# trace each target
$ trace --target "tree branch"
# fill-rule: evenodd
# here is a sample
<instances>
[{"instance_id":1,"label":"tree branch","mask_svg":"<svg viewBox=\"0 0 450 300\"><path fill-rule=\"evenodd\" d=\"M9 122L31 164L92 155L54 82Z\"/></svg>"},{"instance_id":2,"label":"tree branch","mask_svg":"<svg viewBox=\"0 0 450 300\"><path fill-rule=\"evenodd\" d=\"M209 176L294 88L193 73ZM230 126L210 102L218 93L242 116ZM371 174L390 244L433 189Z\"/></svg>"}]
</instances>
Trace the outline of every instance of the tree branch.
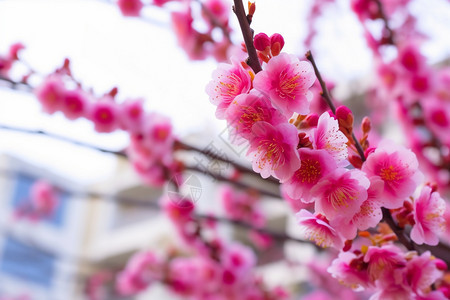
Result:
<instances>
[{"instance_id":1,"label":"tree branch","mask_svg":"<svg viewBox=\"0 0 450 300\"><path fill-rule=\"evenodd\" d=\"M234 0L233 10L237 17L243 36L249 57L247 63L252 69L256 74L262 70L257 54L256 50L253 43L253 32L248 21L242 1L243 0Z\"/></svg>"}]
</instances>

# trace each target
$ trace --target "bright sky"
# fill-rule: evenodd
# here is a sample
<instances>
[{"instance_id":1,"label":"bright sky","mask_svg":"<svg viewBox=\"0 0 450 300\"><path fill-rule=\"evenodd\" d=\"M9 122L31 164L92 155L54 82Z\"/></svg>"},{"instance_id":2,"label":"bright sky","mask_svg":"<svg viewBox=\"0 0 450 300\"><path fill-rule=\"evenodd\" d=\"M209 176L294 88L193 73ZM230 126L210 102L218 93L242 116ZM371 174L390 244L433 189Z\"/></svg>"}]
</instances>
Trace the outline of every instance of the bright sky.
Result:
<instances>
[{"instance_id":1,"label":"bright sky","mask_svg":"<svg viewBox=\"0 0 450 300\"><path fill-rule=\"evenodd\" d=\"M65 57L71 58L74 73L85 85L94 87L95 91L102 93L114 86L119 86L119 99L130 97L145 97L147 110L155 110L171 116L176 132L181 136L206 130L215 134L224 128L225 124L216 120L214 116L215 108L209 102L204 90L217 63L212 60L194 63L187 60L185 54L177 48L175 38L171 31L167 11L153 7L145 9L144 16L152 22L122 17L117 7L104 1L88 0L1 0L0 5L0 53L4 53L11 43L21 41L27 46L22 57L35 69L43 73L50 72L60 65ZM360 29L354 15L348 12L347 0L337 0L337 9L330 10L320 23L321 32L316 44L318 49L315 56L323 73L341 83L365 75L370 68L370 54L365 51ZM114 168L114 159L109 156L61 142L39 137L0 131L0 150L16 154L44 167L80 182L88 183L100 176L107 176ZM126 145L127 140L125 134L98 134L93 131L91 124L83 120L74 122L65 120L61 115L48 116L40 113L40 107L32 96L25 93L18 93L0 87L0 123L24 127L37 128L72 137L95 145L117 149ZM299 46L305 34L305 8L308 1L288 0L257 0L257 12L252 26L256 32L282 33L286 41L285 51L300 54L306 51ZM434 42L426 47L427 52L436 62L450 55L450 9L446 0L416 0L413 9L423 14L421 25L431 33ZM240 40L240 35L235 35L235 41Z\"/></svg>"}]
</instances>

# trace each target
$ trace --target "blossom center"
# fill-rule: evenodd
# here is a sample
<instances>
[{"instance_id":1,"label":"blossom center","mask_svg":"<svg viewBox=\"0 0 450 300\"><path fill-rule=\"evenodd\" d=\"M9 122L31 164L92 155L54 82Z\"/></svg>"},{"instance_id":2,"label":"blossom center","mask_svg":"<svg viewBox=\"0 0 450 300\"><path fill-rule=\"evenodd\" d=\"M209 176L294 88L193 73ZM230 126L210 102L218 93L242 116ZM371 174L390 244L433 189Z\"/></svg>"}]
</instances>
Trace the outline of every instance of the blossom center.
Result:
<instances>
[{"instance_id":1,"label":"blossom center","mask_svg":"<svg viewBox=\"0 0 450 300\"><path fill-rule=\"evenodd\" d=\"M395 181L400 179L401 177L397 171L396 171L392 165L388 166L390 167L382 168L380 172L380 177L385 181Z\"/></svg>"},{"instance_id":2,"label":"blossom center","mask_svg":"<svg viewBox=\"0 0 450 300\"><path fill-rule=\"evenodd\" d=\"M317 160L305 159L307 160L302 160L300 169L297 172L297 177L303 182L313 183L316 182L321 173L321 168L319 163Z\"/></svg>"},{"instance_id":3,"label":"blossom center","mask_svg":"<svg viewBox=\"0 0 450 300\"><path fill-rule=\"evenodd\" d=\"M292 95L299 83L298 80L300 78L300 74L298 74L294 76L289 76L286 71L282 71L280 75L279 88L278 92L281 98L285 98L289 97L293 99L295 99L295 95Z\"/></svg>"}]
</instances>

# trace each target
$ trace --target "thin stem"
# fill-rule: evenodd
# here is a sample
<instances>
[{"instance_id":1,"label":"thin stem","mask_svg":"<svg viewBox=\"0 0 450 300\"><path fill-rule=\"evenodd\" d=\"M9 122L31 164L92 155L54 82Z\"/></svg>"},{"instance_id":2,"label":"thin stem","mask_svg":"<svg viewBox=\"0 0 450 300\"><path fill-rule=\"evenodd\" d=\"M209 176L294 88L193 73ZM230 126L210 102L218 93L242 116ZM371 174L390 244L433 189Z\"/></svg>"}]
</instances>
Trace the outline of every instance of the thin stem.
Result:
<instances>
[{"instance_id":1,"label":"thin stem","mask_svg":"<svg viewBox=\"0 0 450 300\"><path fill-rule=\"evenodd\" d=\"M394 45L395 45L394 37L394 33L392 29L391 29L389 25L387 16L385 13L383 5L380 0L374 0L378 8L380 14L383 21L385 30L388 32L387 40L389 44Z\"/></svg>"},{"instance_id":2,"label":"thin stem","mask_svg":"<svg viewBox=\"0 0 450 300\"><path fill-rule=\"evenodd\" d=\"M383 216L383 220L389 225L391 229L396 235L400 243L401 243L409 250L417 250L417 245L412 241L410 239L402 228L398 227L393 218L389 210L385 208L382 208ZM332 111L335 115L336 109L329 93L325 83L322 78L310 50L306 54L306 58L312 63L316 76L322 88L322 96L325 100ZM366 160L364 153L361 146L353 132L352 137L356 148L363 162Z\"/></svg>"},{"instance_id":3,"label":"thin stem","mask_svg":"<svg viewBox=\"0 0 450 300\"><path fill-rule=\"evenodd\" d=\"M197 218L210 220L217 221L222 223L226 223L241 227L249 230L253 230L259 232L259 233L268 235L277 240L282 241L294 241L300 243L306 243L314 245L316 244L300 239L292 237L284 233L275 231L265 228L254 227L254 226L246 222L239 220L226 218L218 216L214 216L194 214Z\"/></svg>"},{"instance_id":4,"label":"thin stem","mask_svg":"<svg viewBox=\"0 0 450 300\"><path fill-rule=\"evenodd\" d=\"M227 40L231 43L232 43L232 41L230 35L230 30L225 26L227 25L222 24L211 11L211 10L207 8L201 0L196 0L201 6L202 10L207 16L211 22L214 26L220 28L224 35Z\"/></svg>"},{"instance_id":5,"label":"thin stem","mask_svg":"<svg viewBox=\"0 0 450 300\"><path fill-rule=\"evenodd\" d=\"M101 152L115 155L126 158L128 156L122 151L115 151L102 148L89 144L79 141L63 136L51 133L41 130L37 130L21 128L4 125L0 124L0 129L5 130L13 131L22 133L40 135L46 136L55 139L74 144L75 145L80 146L91 149Z\"/></svg>"},{"instance_id":6,"label":"thin stem","mask_svg":"<svg viewBox=\"0 0 450 300\"><path fill-rule=\"evenodd\" d=\"M175 149L180 149L190 151L194 151L209 157L215 160L220 160L220 161L231 165L237 170L243 173L249 174L252 175L256 175L256 173L251 169L245 166L220 155L216 155L213 153L204 149L191 145L188 144L184 142L177 140L176 142ZM263 180L266 180L274 183L279 184L278 180L272 177Z\"/></svg>"},{"instance_id":7,"label":"thin stem","mask_svg":"<svg viewBox=\"0 0 450 300\"><path fill-rule=\"evenodd\" d=\"M236 181L218 174L213 173L206 169L202 169L197 166L186 166L185 169L188 170L204 174L211 177L216 180L226 182L231 184L239 188L246 189L251 189L256 191L263 195L274 198L279 199L281 199L281 195L278 193L276 193L251 186L248 185L240 181Z\"/></svg>"},{"instance_id":8,"label":"thin stem","mask_svg":"<svg viewBox=\"0 0 450 300\"><path fill-rule=\"evenodd\" d=\"M247 63L252 69L256 74L262 70L257 54L256 50L253 43L253 32L248 21L242 1L243 0L234 0L233 10L237 17L243 36L249 57Z\"/></svg>"},{"instance_id":9,"label":"thin stem","mask_svg":"<svg viewBox=\"0 0 450 300\"><path fill-rule=\"evenodd\" d=\"M336 113L336 108L333 102L330 94L327 87L326 88L326 84L322 78L314 59L312 54L311 51L308 51L305 56L311 63L314 69L315 74L319 82L322 89L322 93L321 94L324 99L334 114ZM363 149L361 145L353 132L352 133L352 137L354 144L361 159L364 162L366 159Z\"/></svg>"},{"instance_id":10,"label":"thin stem","mask_svg":"<svg viewBox=\"0 0 450 300\"><path fill-rule=\"evenodd\" d=\"M68 193L75 197L70 197L66 199L80 200L101 201L110 202L119 204L130 205L159 211L163 209L157 201L145 201L133 198L107 194L91 191L81 191L69 190L53 183L51 183L57 191ZM292 237L284 233L273 231L269 229L257 227L245 222L220 216L216 216L208 214L202 214L196 213L193 215L199 219L212 220L222 223L238 226L244 228L268 235L277 240L284 241L293 241L301 243L310 243L306 241ZM0 170L0 176L7 177L13 177L19 175L30 176L28 175L17 171L9 170Z\"/></svg>"}]
</instances>

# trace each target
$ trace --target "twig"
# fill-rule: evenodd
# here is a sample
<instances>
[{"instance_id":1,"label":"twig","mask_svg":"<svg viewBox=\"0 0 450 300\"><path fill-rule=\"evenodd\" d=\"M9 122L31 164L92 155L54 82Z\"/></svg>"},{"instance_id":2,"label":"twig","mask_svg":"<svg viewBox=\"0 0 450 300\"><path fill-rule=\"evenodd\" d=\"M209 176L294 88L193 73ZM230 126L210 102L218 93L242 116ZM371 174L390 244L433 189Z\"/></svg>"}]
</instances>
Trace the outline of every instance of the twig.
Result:
<instances>
[{"instance_id":1,"label":"twig","mask_svg":"<svg viewBox=\"0 0 450 300\"><path fill-rule=\"evenodd\" d=\"M263 195L274 198L279 199L281 199L281 195L279 193L275 193L248 185L242 182L233 180L229 178L222 176L223 175L213 173L206 169L202 169L197 166L186 166L185 169L188 170L204 174L211 177L216 180L226 182L243 189L251 189L256 191Z\"/></svg>"},{"instance_id":2,"label":"twig","mask_svg":"<svg viewBox=\"0 0 450 300\"><path fill-rule=\"evenodd\" d=\"M233 10L237 17L243 36L249 57L247 63L252 69L256 74L262 70L257 54L256 50L253 43L253 32L247 19L242 1L243 0L234 0Z\"/></svg>"},{"instance_id":3,"label":"twig","mask_svg":"<svg viewBox=\"0 0 450 300\"><path fill-rule=\"evenodd\" d=\"M206 150L192 145L187 144L184 142L178 140L177 139L175 148L178 148L184 150L190 151L194 151L200 153L213 159L222 161L223 162L231 165L237 170L243 173L249 174L252 175L256 175L256 173L251 169L243 165L229 159L228 158L217 155ZM263 179L272 182L276 184L280 184L278 180L272 177L270 177L266 179Z\"/></svg>"},{"instance_id":4,"label":"twig","mask_svg":"<svg viewBox=\"0 0 450 300\"><path fill-rule=\"evenodd\" d=\"M393 218L389 210L385 208L382 208L383 216L383 220L389 225L391 229L396 235L400 243L401 243L409 250L414 250L418 249L416 244L412 241L410 239L402 228L398 227ZM306 54L306 58L312 63L316 76L322 88L322 96L325 100L332 111L335 115L336 110L324 81L323 80L318 69L310 50ZM356 148L363 162L366 160L364 153L361 146L359 142L352 132L352 137Z\"/></svg>"},{"instance_id":5,"label":"twig","mask_svg":"<svg viewBox=\"0 0 450 300\"><path fill-rule=\"evenodd\" d=\"M5 130L13 131L22 133L40 135L46 136L55 139L74 144L75 145L80 146L91 149L101 152L115 155L126 158L128 156L122 151L115 151L102 148L89 144L79 141L63 136L41 130L37 130L21 128L4 125L0 124L0 129Z\"/></svg>"},{"instance_id":6,"label":"twig","mask_svg":"<svg viewBox=\"0 0 450 300\"><path fill-rule=\"evenodd\" d=\"M308 51L305 56L311 63L314 69L315 74L319 82L322 89L322 91L321 95L328 105L334 114L336 114L336 108L333 102L327 87L323 79L322 78L314 59L312 54L311 51ZM361 159L364 162L366 159L361 145L356 137L352 131L352 137L354 144Z\"/></svg>"},{"instance_id":7,"label":"twig","mask_svg":"<svg viewBox=\"0 0 450 300\"><path fill-rule=\"evenodd\" d=\"M387 41L390 45L395 45L394 34L393 30L390 28L387 17L384 10L383 5L380 0L374 0L376 4L380 14L383 21L385 30L388 32Z\"/></svg>"}]
</instances>

